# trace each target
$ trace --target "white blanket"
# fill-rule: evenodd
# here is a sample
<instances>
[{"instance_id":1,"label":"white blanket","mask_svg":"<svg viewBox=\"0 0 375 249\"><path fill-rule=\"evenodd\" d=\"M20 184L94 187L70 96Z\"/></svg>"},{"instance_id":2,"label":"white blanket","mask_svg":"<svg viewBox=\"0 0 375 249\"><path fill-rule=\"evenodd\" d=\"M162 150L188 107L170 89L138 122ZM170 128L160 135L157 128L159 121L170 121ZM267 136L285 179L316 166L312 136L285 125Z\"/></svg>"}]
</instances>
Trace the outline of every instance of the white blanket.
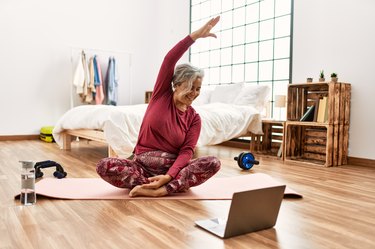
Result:
<instances>
[{"instance_id":1,"label":"white blanket","mask_svg":"<svg viewBox=\"0 0 375 249\"><path fill-rule=\"evenodd\" d=\"M57 123L53 131L53 135L58 145L62 147L62 139L61 132L67 129L90 129L103 130L108 143L117 154L121 156L127 156L133 149L136 143L140 127L147 105L147 104L125 106L87 105L73 108L64 114ZM202 127L200 136L198 142L198 146L218 144L240 136L250 132L257 134L262 134L261 117L259 112L254 107L221 103L212 103L193 107L200 114L202 121Z\"/></svg>"}]
</instances>

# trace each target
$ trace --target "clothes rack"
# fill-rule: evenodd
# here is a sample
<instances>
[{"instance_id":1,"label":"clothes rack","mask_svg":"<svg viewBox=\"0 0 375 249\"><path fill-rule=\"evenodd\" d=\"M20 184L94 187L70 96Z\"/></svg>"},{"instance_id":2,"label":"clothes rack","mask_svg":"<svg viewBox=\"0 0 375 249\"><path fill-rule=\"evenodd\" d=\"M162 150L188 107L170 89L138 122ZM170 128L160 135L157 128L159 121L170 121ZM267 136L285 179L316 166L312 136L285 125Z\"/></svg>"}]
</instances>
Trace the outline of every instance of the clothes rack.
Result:
<instances>
[{"instance_id":1,"label":"clothes rack","mask_svg":"<svg viewBox=\"0 0 375 249\"><path fill-rule=\"evenodd\" d=\"M102 71L104 73L103 78L105 77L105 72L107 71L108 63L109 58L112 57L116 58L116 61L118 73L118 100L117 105L128 105L132 104L132 80L131 76L132 53L126 51L105 49L101 49L82 47L70 47L71 55L71 81L69 82L70 88L70 104L71 108L84 104L76 93L76 90L72 83L75 69L78 62L79 54L83 51L88 59L93 56L96 55L100 60Z\"/></svg>"}]
</instances>

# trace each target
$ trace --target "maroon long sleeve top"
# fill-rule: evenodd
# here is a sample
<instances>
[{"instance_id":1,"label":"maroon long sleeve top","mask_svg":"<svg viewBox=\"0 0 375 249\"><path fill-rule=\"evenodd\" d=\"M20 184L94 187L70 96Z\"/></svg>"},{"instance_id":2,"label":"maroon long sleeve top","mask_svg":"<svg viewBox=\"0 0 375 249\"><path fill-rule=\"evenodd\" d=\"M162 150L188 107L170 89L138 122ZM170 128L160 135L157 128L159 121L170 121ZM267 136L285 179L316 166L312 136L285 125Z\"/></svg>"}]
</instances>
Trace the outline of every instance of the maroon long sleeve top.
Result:
<instances>
[{"instance_id":1,"label":"maroon long sleeve top","mask_svg":"<svg viewBox=\"0 0 375 249\"><path fill-rule=\"evenodd\" d=\"M158 150L178 155L174 163L166 173L172 177L175 178L179 171L186 166L193 156L195 147L199 138L201 127L201 120L199 114L195 111L193 107L189 106L185 112L178 110L174 103L173 98L172 80L176 63L195 41L189 35L178 43L168 52L163 61L154 87L152 96L145 114L143 120L135 149L135 154L137 155L145 152Z\"/></svg>"}]
</instances>

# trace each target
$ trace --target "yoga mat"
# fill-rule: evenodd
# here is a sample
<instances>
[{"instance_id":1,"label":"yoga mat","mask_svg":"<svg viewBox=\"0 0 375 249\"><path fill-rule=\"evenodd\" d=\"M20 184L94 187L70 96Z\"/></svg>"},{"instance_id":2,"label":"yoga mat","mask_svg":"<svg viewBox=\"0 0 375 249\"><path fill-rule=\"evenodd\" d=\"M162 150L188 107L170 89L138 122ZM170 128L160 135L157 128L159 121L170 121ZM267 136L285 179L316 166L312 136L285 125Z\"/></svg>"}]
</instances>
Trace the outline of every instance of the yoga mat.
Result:
<instances>
[{"instance_id":1,"label":"yoga mat","mask_svg":"<svg viewBox=\"0 0 375 249\"><path fill-rule=\"evenodd\" d=\"M44 178L35 184L37 195L61 199L129 199L133 200L138 199L155 199L155 197L135 197L132 198L128 196L129 190L115 187L106 182L100 178L65 178L61 179L51 178ZM216 178L211 178L204 183L198 186L190 188L187 192L161 197L156 197L158 199L184 199L207 200L231 200L234 192L271 187L274 186L285 185L275 180L270 176L262 173L251 174L231 177ZM302 198L302 195L288 187L285 188L284 197L293 197Z\"/></svg>"}]
</instances>

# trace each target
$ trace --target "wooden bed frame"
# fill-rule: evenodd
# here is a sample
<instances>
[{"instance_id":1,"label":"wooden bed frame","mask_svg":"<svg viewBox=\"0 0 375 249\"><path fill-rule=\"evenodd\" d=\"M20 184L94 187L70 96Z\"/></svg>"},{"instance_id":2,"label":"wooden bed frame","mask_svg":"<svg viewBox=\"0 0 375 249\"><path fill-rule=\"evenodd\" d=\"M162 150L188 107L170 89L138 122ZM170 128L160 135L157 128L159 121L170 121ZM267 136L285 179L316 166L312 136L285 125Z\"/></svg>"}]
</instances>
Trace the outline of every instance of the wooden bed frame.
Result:
<instances>
[{"instance_id":1,"label":"wooden bed frame","mask_svg":"<svg viewBox=\"0 0 375 249\"><path fill-rule=\"evenodd\" d=\"M108 157L117 157L117 155L115 152L107 142L105 138L103 130L78 129L74 130L66 130L62 133L63 141L63 149L66 150L70 150L71 148L72 137L84 138L90 140L99 142L108 145Z\"/></svg>"},{"instance_id":2,"label":"wooden bed frame","mask_svg":"<svg viewBox=\"0 0 375 249\"><path fill-rule=\"evenodd\" d=\"M63 140L63 149L66 150L71 150L71 146L72 138L75 137L87 139L93 141L99 142L107 145L108 147L108 157L119 157L116 153L109 144L108 144L104 135L104 131L100 130L82 129L77 129L75 130L65 130L65 131L61 133ZM249 133L245 134L240 137L251 137L251 139L250 148L251 151L255 149L254 145L255 145L254 141L260 141L260 136L262 135L256 135L249 132Z\"/></svg>"}]
</instances>

